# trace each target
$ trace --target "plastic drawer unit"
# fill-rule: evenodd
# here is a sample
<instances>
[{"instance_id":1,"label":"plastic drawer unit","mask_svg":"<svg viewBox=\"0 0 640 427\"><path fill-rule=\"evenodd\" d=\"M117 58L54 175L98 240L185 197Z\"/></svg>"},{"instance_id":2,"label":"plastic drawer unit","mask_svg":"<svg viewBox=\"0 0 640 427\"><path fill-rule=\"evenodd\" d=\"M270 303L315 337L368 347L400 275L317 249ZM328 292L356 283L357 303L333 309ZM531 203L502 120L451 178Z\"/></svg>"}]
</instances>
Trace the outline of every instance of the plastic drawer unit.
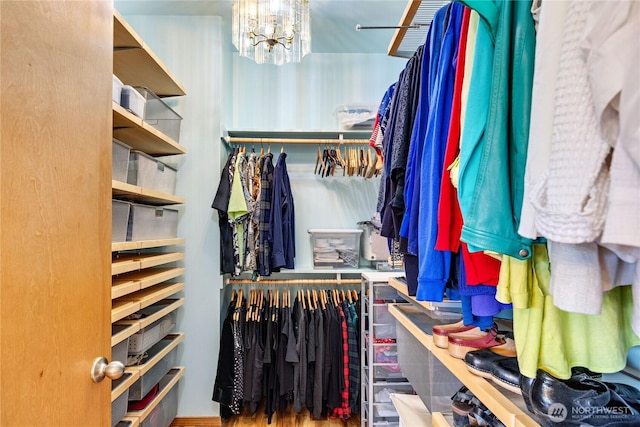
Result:
<instances>
[{"instance_id":1,"label":"plastic drawer unit","mask_svg":"<svg viewBox=\"0 0 640 427\"><path fill-rule=\"evenodd\" d=\"M176 169L162 162L143 152L134 150L130 152L129 157L128 166L127 183L169 194L175 194L177 170Z\"/></svg>"},{"instance_id":2,"label":"plastic drawer unit","mask_svg":"<svg viewBox=\"0 0 640 427\"><path fill-rule=\"evenodd\" d=\"M168 239L177 237L178 214L178 210L169 208L165 208L140 204L132 203L127 232L127 241L153 240L156 239Z\"/></svg>"}]
</instances>

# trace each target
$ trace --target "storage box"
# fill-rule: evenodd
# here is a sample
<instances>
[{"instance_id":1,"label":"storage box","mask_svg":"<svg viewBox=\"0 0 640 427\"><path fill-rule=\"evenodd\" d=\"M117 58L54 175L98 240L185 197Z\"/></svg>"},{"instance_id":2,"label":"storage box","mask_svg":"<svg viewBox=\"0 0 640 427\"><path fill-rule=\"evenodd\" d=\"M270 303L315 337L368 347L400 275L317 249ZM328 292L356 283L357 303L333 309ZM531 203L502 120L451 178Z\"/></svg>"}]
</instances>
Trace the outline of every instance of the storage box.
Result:
<instances>
[{"instance_id":1,"label":"storage box","mask_svg":"<svg viewBox=\"0 0 640 427\"><path fill-rule=\"evenodd\" d=\"M148 415L141 423L139 427L169 427L177 415L178 403L178 389L179 383L176 383L168 393ZM160 383L160 389L163 389L163 384L169 381L173 377L170 375L166 375Z\"/></svg>"},{"instance_id":2,"label":"storage box","mask_svg":"<svg viewBox=\"0 0 640 427\"><path fill-rule=\"evenodd\" d=\"M339 127L346 130L353 129L373 129L377 112L377 106L372 105L352 104L350 105L341 105L336 108L335 113L336 119L337 117Z\"/></svg>"},{"instance_id":3,"label":"storage box","mask_svg":"<svg viewBox=\"0 0 640 427\"><path fill-rule=\"evenodd\" d=\"M123 84L121 80L114 74L113 77L113 84L112 97L113 101L114 101L119 104L121 103L121 95Z\"/></svg>"},{"instance_id":4,"label":"storage box","mask_svg":"<svg viewBox=\"0 0 640 427\"><path fill-rule=\"evenodd\" d=\"M359 229L309 229L308 231L311 236L311 241L313 256L313 265L315 269L359 268L360 255L360 238L363 230Z\"/></svg>"},{"instance_id":5,"label":"storage box","mask_svg":"<svg viewBox=\"0 0 640 427\"><path fill-rule=\"evenodd\" d=\"M128 348L129 338L128 337L119 343L112 347L111 357L110 361L119 361L126 364L128 353Z\"/></svg>"},{"instance_id":6,"label":"storage box","mask_svg":"<svg viewBox=\"0 0 640 427\"><path fill-rule=\"evenodd\" d=\"M112 199L112 242L122 242L126 241L127 237L128 226L131 203L123 201Z\"/></svg>"},{"instance_id":7,"label":"storage box","mask_svg":"<svg viewBox=\"0 0 640 427\"><path fill-rule=\"evenodd\" d=\"M121 419L123 418L127 411L128 401L129 389L127 389L111 403L111 426L113 427L117 426Z\"/></svg>"},{"instance_id":8,"label":"storage box","mask_svg":"<svg viewBox=\"0 0 640 427\"><path fill-rule=\"evenodd\" d=\"M142 329L129 337L128 350L128 354L138 355L143 353L149 349L161 340L175 328L177 313L174 311L154 322L150 325ZM154 311L158 307L153 307ZM144 309L140 312L144 313Z\"/></svg>"},{"instance_id":9,"label":"storage box","mask_svg":"<svg viewBox=\"0 0 640 427\"><path fill-rule=\"evenodd\" d=\"M127 182L130 152L131 147L128 145L114 138L112 140L112 179L121 182Z\"/></svg>"},{"instance_id":10,"label":"storage box","mask_svg":"<svg viewBox=\"0 0 640 427\"><path fill-rule=\"evenodd\" d=\"M168 239L177 237L178 211L174 209L131 203L131 212L129 218L129 226L127 230L127 241L153 240L160 239Z\"/></svg>"},{"instance_id":11,"label":"storage box","mask_svg":"<svg viewBox=\"0 0 640 427\"><path fill-rule=\"evenodd\" d=\"M398 360L402 371L424 403L431 412L449 412L451 407L451 398L462 385L460 381L397 320L397 328Z\"/></svg>"},{"instance_id":12,"label":"storage box","mask_svg":"<svg viewBox=\"0 0 640 427\"><path fill-rule=\"evenodd\" d=\"M145 100L145 107L143 120L175 141L179 141L182 117L178 114L161 99L157 96L148 88L140 86L136 86L135 88Z\"/></svg>"},{"instance_id":13,"label":"storage box","mask_svg":"<svg viewBox=\"0 0 640 427\"><path fill-rule=\"evenodd\" d=\"M384 284L376 285L375 283L373 286L373 297L375 303L382 302L406 302L399 294L396 289L388 285Z\"/></svg>"},{"instance_id":14,"label":"storage box","mask_svg":"<svg viewBox=\"0 0 640 427\"><path fill-rule=\"evenodd\" d=\"M177 359L177 353L178 347L175 347L165 356L135 382L129 389L129 400L140 400L166 375L175 364ZM162 340L150 349L149 352L148 360L152 358L167 345L169 344L170 340Z\"/></svg>"},{"instance_id":15,"label":"storage box","mask_svg":"<svg viewBox=\"0 0 640 427\"><path fill-rule=\"evenodd\" d=\"M121 106L137 116L144 119L145 105L145 99L143 95L139 93L136 89L131 86L127 85L123 85L121 95Z\"/></svg>"},{"instance_id":16,"label":"storage box","mask_svg":"<svg viewBox=\"0 0 640 427\"><path fill-rule=\"evenodd\" d=\"M127 182L130 184L146 188L173 195L175 193L177 170L154 158L145 153L135 150L130 152L129 156Z\"/></svg>"}]
</instances>

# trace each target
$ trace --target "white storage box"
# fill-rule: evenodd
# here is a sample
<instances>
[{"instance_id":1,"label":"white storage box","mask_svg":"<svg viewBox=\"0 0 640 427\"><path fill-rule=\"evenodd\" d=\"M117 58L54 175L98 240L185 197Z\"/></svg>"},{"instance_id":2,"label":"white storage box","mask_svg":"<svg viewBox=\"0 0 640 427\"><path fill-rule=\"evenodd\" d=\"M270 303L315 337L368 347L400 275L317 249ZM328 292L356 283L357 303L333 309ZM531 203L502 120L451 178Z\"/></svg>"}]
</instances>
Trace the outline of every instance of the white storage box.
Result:
<instances>
[{"instance_id":1,"label":"white storage box","mask_svg":"<svg viewBox=\"0 0 640 427\"><path fill-rule=\"evenodd\" d=\"M121 80L114 74L113 77L113 90L112 97L113 101L114 101L119 104L121 103L121 95L123 84Z\"/></svg>"},{"instance_id":2,"label":"white storage box","mask_svg":"<svg viewBox=\"0 0 640 427\"><path fill-rule=\"evenodd\" d=\"M112 179L121 182L127 182L130 151L131 147L114 138L112 140Z\"/></svg>"},{"instance_id":3,"label":"white storage box","mask_svg":"<svg viewBox=\"0 0 640 427\"><path fill-rule=\"evenodd\" d=\"M145 103L145 99L143 95L139 93L136 89L131 86L127 85L123 85L121 95L121 106L137 116L144 119Z\"/></svg>"},{"instance_id":4,"label":"white storage box","mask_svg":"<svg viewBox=\"0 0 640 427\"><path fill-rule=\"evenodd\" d=\"M145 100L145 107L143 119L149 124L175 141L179 141L182 117L178 114L161 99L146 87L136 86L135 88Z\"/></svg>"},{"instance_id":5,"label":"white storage box","mask_svg":"<svg viewBox=\"0 0 640 427\"><path fill-rule=\"evenodd\" d=\"M129 389L129 394L128 399L136 401L143 399L146 395L171 369L176 364L178 347L175 347L165 356L150 369L139 378ZM147 360L152 358L172 341L170 340L161 340L158 344L154 345L148 352L149 354Z\"/></svg>"},{"instance_id":6,"label":"white storage box","mask_svg":"<svg viewBox=\"0 0 640 427\"><path fill-rule=\"evenodd\" d=\"M372 129L375 122L377 111L377 106L369 105L351 104L353 105L341 105L336 108L335 115L341 128L346 130L353 129Z\"/></svg>"},{"instance_id":7,"label":"white storage box","mask_svg":"<svg viewBox=\"0 0 640 427\"><path fill-rule=\"evenodd\" d=\"M161 340L175 328L176 322L176 312L174 311L154 322L147 327L142 329L134 334L129 338L128 349L128 353L131 355L137 355L142 354Z\"/></svg>"},{"instance_id":8,"label":"white storage box","mask_svg":"<svg viewBox=\"0 0 640 427\"><path fill-rule=\"evenodd\" d=\"M127 230L127 241L153 240L162 239L177 238L178 211L174 209L131 203L131 212L129 218L129 226Z\"/></svg>"},{"instance_id":9,"label":"white storage box","mask_svg":"<svg viewBox=\"0 0 640 427\"><path fill-rule=\"evenodd\" d=\"M122 242L126 241L128 228L130 209L131 204L128 202L112 199L112 242Z\"/></svg>"},{"instance_id":10,"label":"white storage box","mask_svg":"<svg viewBox=\"0 0 640 427\"><path fill-rule=\"evenodd\" d=\"M177 170L154 158L145 153L135 150L130 152L129 157L127 183L173 195L175 193Z\"/></svg>"},{"instance_id":11,"label":"white storage box","mask_svg":"<svg viewBox=\"0 0 640 427\"><path fill-rule=\"evenodd\" d=\"M315 269L323 269L358 268L360 256L360 238L363 230L359 229L309 229L308 231L311 236L311 241L313 256L313 265Z\"/></svg>"}]
</instances>

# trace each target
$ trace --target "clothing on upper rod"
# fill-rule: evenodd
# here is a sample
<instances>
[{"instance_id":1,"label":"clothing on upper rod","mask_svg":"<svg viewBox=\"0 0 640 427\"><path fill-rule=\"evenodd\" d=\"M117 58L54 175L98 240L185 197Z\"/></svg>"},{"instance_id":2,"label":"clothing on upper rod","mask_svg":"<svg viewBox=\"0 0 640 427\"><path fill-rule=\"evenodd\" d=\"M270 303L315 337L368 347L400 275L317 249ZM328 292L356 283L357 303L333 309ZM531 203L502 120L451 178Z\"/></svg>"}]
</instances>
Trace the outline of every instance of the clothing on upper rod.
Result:
<instances>
[{"instance_id":1,"label":"clothing on upper rod","mask_svg":"<svg viewBox=\"0 0 640 427\"><path fill-rule=\"evenodd\" d=\"M220 182L211 207L216 209L219 215L221 268L221 274L239 275L246 270L266 277L283 268L293 269L295 260L295 207L286 165L286 152L280 152L275 167L273 163L273 155L269 148L266 154L262 151L257 155L253 149L249 154L243 149L234 148L230 153L222 172Z\"/></svg>"}]
</instances>

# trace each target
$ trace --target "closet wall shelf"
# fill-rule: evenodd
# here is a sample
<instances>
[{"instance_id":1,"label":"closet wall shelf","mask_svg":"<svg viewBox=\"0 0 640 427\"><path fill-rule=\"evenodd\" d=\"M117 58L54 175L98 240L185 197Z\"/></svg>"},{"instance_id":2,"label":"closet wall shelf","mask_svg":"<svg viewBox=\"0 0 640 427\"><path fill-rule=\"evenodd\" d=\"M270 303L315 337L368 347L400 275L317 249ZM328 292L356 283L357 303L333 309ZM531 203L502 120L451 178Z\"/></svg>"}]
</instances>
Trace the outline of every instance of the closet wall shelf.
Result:
<instances>
[{"instance_id":1,"label":"closet wall shelf","mask_svg":"<svg viewBox=\"0 0 640 427\"><path fill-rule=\"evenodd\" d=\"M176 310L184 304L184 298L177 299L166 299L157 302L167 303L167 306L151 314L146 317L136 320L120 320L116 325L137 325L139 330L146 327L150 325L157 320L170 313Z\"/></svg>"},{"instance_id":2,"label":"closet wall shelf","mask_svg":"<svg viewBox=\"0 0 640 427\"><path fill-rule=\"evenodd\" d=\"M461 310L461 305L460 301L455 301L445 300L442 302L418 301L415 296L409 296L406 281L402 278L389 278L389 285L395 289L401 297L422 309L433 313L437 311L445 315L451 314L452 317L460 317L459 311Z\"/></svg>"},{"instance_id":3,"label":"closet wall shelf","mask_svg":"<svg viewBox=\"0 0 640 427\"><path fill-rule=\"evenodd\" d=\"M157 266L173 262L179 261L184 259L184 253L180 252L158 253L128 253L124 252L117 255L112 261L112 276L115 275Z\"/></svg>"},{"instance_id":4,"label":"closet wall shelf","mask_svg":"<svg viewBox=\"0 0 640 427\"><path fill-rule=\"evenodd\" d=\"M152 156L158 156L180 154L186 153L186 148L156 129L112 100L113 116L113 136L136 150L142 151Z\"/></svg>"},{"instance_id":5,"label":"closet wall shelf","mask_svg":"<svg viewBox=\"0 0 640 427\"><path fill-rule=\"evenodd\" d=\"M122 418L121 421L122 422L128 423L127 426L128 427L138 427L140 426L140 422L138 417L134 417L126 416Z\"/></svg>"},{"instance_id":6,"label":"closet wall shelf","mask_svg":"<svg viewBox=\"0 0 640 427\"><path fill-rule=\"evenodd\" d=\"M115 9L114 11L114 56L113 71L122 81L134 86L146 86L160 97L179 96L187 94L185 89L133 29Z\"/></svg>"},{"instance_id":7,"label":"closet wall shelf","mask_svg":"<svg viewBox=\"0 0 640 427\"><path fill-rule=\"evenodd\" d=\"M112 347L116 345L140 330L140 327L139 323L131 323L133 324L114 325L121 330L112 335L111 342Z\"/></svg>"},{"instance_id":8,"label":"closet wall shelf","mask_svg":"<svg viewBox=\"0 0 640 427\"><path fill-rule=\"evenodd\" d=\"M121 242L112 242L112 252L121 251L143 249L162 247L176 245L182 245L186 242L186 238L175 238L171 239L147 240L143 241Z\"/></svg>"},{"instance_id":9,"label":"closet wall shelf","mask_svg":"<svg viewBox=\"0 0 640 427\"><path fill-rule=\"evenodd\" d=\"M112 193L115 198L149 205L160 206L179 204L184 204L186 200L185 198L145 188L122 182L114 180L112 180Z\"/></svg>"},{"instance_id":10,"label":"closet wall shelf","mask_svg":"<svg viewBox=\"0 0 640 427\"><path fill-rule=\"evenodd\" d=\"M411 320L410 315L427 316L418 308L413 306L390 304L389 311L399 324L403 326L455 376L473 393L481 399L484 404L508 427L539 427L538 423L528 415L522 396L507 391L500 390L489 381L470 372L462 360L452 357L446 349L439 348L433 344L432 336L421 329Z\"/></svg>"},{"instance_id":11,"label":"closet wall shelf","mask_svg":"<svg viewBox=\"0 0 640 427\"><path fill-rule=\"evenodd\" d=\"M432 425L435 427L450 427L454 424L449 423L449 422L442 413L438 412L436 412L432 414Z\"/></svg>"},{"instance_id":12,"label":"closet wall shelf","mask_svg":"<svg viewBox=\"0 0 640 427\"><path fill-rule=\"evenodd\" d=\"M123 300L136 302L140 304L140 309L142 309L159 302L165 300L169 297L183 290L184 290L184 283L164 283L159 285L133 293L121 298Z\"/></svg>"},{"instance_id":13,"label":"closet wall shelf","mask_svg":"<svg viewBox=\"0 0 640 427\"><path fill-rule=\"evenodd\" d=\"M178 277L184 274L185 269L181 267L155 267L127 273L126 273L112 279L112 285L124 283L131 281L140 283L140 289L144 289L149 287Z\"/></svg>"}]
</instances>

